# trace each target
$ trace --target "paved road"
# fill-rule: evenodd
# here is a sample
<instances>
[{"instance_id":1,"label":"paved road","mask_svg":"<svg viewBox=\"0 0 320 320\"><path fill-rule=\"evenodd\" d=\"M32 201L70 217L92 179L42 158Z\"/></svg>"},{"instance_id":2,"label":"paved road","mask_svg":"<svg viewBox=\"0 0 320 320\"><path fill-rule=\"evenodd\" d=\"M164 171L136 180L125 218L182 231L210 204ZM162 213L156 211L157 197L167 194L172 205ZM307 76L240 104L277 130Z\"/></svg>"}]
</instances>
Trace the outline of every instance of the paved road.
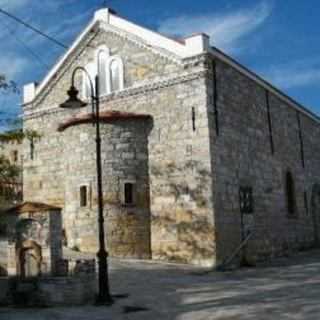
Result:
<instances>
[{"instance_id":1,"label":"paved road","mask_svg":"<svg viewBox=\"0 0 320 320\"><path fill-rule=\"evenodd\" d=\"M320 251L313 251L308 253L304 253L295 258L278 260L272 266L253 269L243 269L232 272L220 273L206 273L196 268L183 266L143 262L136 262L112 261L111 270L111 286L114 294L131 294L127 299L118 299L112 307L101 307L85 306L77 308L23 309L12 309L0 308L0 320L106 320L110 319L151 320L163 319L174 320L209 320L213 319L222 320L280 320L284 319L297 320L320 320ZM144 307L149 310L133 313L124 313L124 306Z\"/></svg>"}]
</instances>

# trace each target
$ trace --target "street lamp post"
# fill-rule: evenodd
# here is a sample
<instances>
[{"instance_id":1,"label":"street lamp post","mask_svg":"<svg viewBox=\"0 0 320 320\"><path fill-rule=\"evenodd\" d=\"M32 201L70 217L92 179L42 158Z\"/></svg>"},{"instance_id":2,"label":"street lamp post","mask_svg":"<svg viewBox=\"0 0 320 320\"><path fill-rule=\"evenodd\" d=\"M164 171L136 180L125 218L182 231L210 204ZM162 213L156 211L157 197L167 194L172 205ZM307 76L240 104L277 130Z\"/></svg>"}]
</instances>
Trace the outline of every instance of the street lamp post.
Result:
<instances>
[{"instance_id":1,"label":"street lamp post","mask_svg":"<svg viewBox=\"0 0 320 320\"><path fill-rule=\"evenodd\" d=\"M96 303L100 305L112 304L112 299L109 288L108 267L108 254L106 250L105 241L104 221L103 210L102 174L101 163L101 147L100 126L99 103L99 71L95 79L95 88L88 72L85 68L79 66L74 69L72 76L72 82L68 94L69 98L59 106L62 108L69 109L76 109L87 106L87 103L78 98L78 91L75 86L75 76L77 71L81 70L87 77L90 84L91 98L92 114L96 130L96 159L97 181L98 205L98 219L99 241L99 249L97 253L98 263L98 288L99 290ZM98 64L99 66L99 59Z\"/></svg>"}]
</instances>

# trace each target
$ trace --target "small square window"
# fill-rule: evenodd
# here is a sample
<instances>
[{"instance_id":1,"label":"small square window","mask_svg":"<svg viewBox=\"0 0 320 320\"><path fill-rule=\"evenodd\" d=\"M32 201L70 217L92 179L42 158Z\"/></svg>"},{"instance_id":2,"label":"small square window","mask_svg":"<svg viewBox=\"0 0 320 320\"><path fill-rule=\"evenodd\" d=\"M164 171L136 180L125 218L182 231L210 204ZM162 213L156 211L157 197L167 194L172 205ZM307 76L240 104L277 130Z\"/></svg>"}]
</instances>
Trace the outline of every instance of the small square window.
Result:
<instances>
[{"instance_id":1,"label":"small square window","mask_svg":"<svg viewBox=\"0 0 320 320\"><path fill-rule=\"evenodd\" d=\"M240 208L240 212L244 214L252 214L253 212L253 196L252 187L240 187L239 192Z\"/></svg>"}]
</instances>

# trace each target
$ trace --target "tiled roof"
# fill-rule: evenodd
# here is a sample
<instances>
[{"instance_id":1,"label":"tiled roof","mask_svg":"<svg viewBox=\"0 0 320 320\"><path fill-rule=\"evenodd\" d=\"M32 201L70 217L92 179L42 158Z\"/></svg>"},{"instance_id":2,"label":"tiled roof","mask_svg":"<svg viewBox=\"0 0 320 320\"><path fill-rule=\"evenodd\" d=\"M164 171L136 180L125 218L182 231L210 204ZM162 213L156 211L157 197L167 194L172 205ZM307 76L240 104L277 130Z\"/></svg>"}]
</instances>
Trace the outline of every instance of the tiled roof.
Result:
<instances>
[{"instance_id":1,"label":"tiled roof","mask_svg":"<svg viewBox=\"0 0 320 320\"><path fill-rule=\"evenodd\" d=\"M106 112L101 112L99 116L100 120L100 122L105 123L110 123L115 121L126 120L137 119L142 120L146 120L151 118L151 116L146 114L138 114L125 112L113 111L104 111ZM58 130L59 131L63 131L68 128L72 126L79 125L79 124L92 123L96 117L91 113L87 114L84 114L72 117L65 122L59 125Z\"/></svg>"},{"instance_id":2,"label":"tiled roof","mask_svg":"<svg viewBox=\"0 0 320 320\"><path fill-rule=\"evenodd\" d=\"M42 203L36 202L23 202L23 203L10 208L3 212L5 214L19 214L27 212L34 212L45 211L56 210L60 210L61 208Z\"/></svg>"}]
</instances>

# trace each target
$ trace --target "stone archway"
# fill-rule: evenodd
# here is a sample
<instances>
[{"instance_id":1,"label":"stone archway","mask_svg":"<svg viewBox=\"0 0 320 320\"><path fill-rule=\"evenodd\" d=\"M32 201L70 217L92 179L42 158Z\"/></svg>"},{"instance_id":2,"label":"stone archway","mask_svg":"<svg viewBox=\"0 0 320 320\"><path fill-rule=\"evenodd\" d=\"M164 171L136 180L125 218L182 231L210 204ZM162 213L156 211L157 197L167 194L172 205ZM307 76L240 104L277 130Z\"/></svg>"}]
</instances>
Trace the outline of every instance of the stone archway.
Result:
<instances>
[{"instance_id":1,"label":"stone archway","mask_svg":"<svg viewBox=\"0 0 320 320\"><path fill-rule=\"evenodd\" d=\"M31 240L26 240L18 247L16 252L17 262L17 267L18 275L23 278L34 277L40 276L41 272L42 257L41 246L36 243L35 241Z\"/></svg>"},{"instance_id":2,"label":"stone archway","mask_svg":"<svg viewBox=\"0 0 320 320\"><path fill-rule=\"evenodd\" d=\"M314 242L316 246L319 246L320 242L320 193L320 184L316 183L317 184L314 184L312 189L311 204L311 211L313 220L314 230Z\"/></svg>"}]
</instances>

